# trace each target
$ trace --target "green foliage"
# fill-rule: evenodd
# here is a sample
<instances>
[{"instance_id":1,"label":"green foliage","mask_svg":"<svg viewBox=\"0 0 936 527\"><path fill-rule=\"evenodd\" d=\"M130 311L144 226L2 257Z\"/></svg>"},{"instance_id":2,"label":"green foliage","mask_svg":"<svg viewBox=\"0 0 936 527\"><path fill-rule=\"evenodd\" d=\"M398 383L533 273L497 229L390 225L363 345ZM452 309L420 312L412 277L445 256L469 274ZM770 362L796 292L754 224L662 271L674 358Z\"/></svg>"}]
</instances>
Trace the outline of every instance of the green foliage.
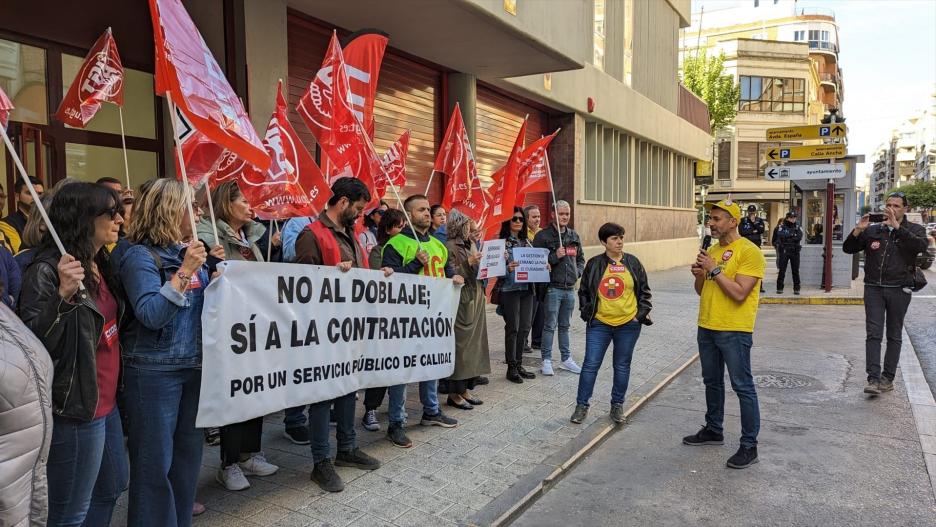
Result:
<instances>
[{"instance_id":1,"label":"green foliage","mask_svg":"<svg viewBox=\"0 0 936 527\"><path fill-rule=\"evenodd\" d=\"M887 194L894 192L901 192L905 194L911 208L927 210L936 208L936 182L932 181L919 181L913 183L889 190Z\"/></svg>"},{"instance_id":2,"label":"green foliage","mask_svg":"<svg viewBox=\"0 0 936 527\"><path fill-rule=\"evenodd\" d=\"M740 85L734 82L734 78L724 73L725 53L721 53L716 57L709 57L705 51L699 54L687 52L684 58L682 66L683 74L683 82L684 86L702 99L708 106L711 127L713 135L733 121L737 113L740 96Z\"/></svg>"}]
</instances>

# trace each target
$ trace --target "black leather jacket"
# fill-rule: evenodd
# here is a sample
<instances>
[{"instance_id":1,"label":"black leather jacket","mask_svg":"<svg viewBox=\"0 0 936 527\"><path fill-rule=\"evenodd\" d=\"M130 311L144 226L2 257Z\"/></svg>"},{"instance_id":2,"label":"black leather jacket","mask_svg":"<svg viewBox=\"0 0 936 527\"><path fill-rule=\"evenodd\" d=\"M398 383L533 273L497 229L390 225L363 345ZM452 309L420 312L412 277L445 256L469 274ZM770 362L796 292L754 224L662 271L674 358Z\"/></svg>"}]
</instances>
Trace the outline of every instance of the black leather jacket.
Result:
<instances>
[{"instance_id":1,"label":"black leather jacket","mask_svg":"<svg viewBox=\"0 0 936 527\"><path fill-rule=\"evenodd\" d=\"M560 259L555 254L560 245L560 238L555 225L551 225L538 232L532 242L533 247L549 249L548 263L551 267L549 286L564 289L572 289L577 281L582 275L585 264L583 246L577 233L570 228L566 228L562 235L562 246L575 249L576 253L575 257L567 256Z\"/></svg>"},{"instance_id":2,"label":"black leather jacket","mask_svg":"<svg viewBox=\"0 0 936 527\"><path fill-rule=\"evenodd\" d=\"M65 301L59 295L58 254L47 252L39 256L26 270L19 305L19 314L24 323L43 343L54 363L54 371L51 390L53 411L56 415L87 422L93 419L98 402L96 351L106 321L90 296L74 304ZM111 291L118 305L118 321L122 319L124 304L119 293Z\"/></svg>"},{"instance_id":3,"label":"black leather jacket","mask_svg":"<svg viewBox=\"0 0 936 527\"><path fill-rule=\"evenodd\" d=\"M600 282L611 260L603 253L590 258L587 262L578 292L581 319L588 324L594 317L598 310L597 294ZM638 308L636 318L642 325L653 325L649 315L652 308L651 299L652 298L645 269L637 258L630 254L624 253L622 261L632 275Z\"/></svg>"},{"instance_id":4,"label":"black leather jacket","mask_svg":"<svg viewBox=\"0 0 936 527\"><path fill-rule=\"evenodd\" d=\"M884 224L873 224L857 236L852 231L843 243L843 252L853 254L865 251L865 274L864 283L869 285L899 287L912 285L916 255L925 250L928 245L925 229L922 225L909 222L905 217L899 228L892 231Z\"/></svg>"}]
</instances>

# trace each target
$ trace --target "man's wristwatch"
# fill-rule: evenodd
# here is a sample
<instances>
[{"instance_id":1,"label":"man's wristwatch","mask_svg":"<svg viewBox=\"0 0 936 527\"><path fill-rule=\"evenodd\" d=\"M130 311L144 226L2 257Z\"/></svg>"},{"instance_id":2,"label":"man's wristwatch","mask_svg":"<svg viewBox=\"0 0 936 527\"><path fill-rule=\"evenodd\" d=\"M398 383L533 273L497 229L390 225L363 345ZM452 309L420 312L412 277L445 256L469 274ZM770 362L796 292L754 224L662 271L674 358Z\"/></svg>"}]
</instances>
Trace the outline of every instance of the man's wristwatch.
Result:
<instances>
[{"instance_id":1,"label":"man's wristwatch","mask_svg":"<svg viewBox=\"0 0 936 527\"><path fill-rule=\"evenodd\" d=\"M720 267L715 267L713 270L708 273L708 279L712 280L723 271Z\"/></svg>"}]
</instances>

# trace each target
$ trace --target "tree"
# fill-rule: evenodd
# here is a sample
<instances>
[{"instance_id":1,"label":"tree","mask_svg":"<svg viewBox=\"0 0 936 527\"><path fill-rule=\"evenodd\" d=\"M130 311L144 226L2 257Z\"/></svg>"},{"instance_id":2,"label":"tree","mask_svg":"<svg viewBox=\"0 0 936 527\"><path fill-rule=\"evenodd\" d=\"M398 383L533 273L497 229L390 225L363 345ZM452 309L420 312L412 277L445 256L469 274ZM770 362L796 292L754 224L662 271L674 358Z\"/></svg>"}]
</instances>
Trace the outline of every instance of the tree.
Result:
<instances>
[{"instance_id":1,"label":"tree","mask_svg":"<svg viewBox=\"0 0 936 527\"><path fill-rule=\"evenodd\" d=\"M910 206L915 209L920 209L927 212L931 209L936 208L936 182L932 181L918 181L913 183L889 190L888 195L892 192L900 192L904 193Z\"/></svg>"},{"instance_id":2,"label":"tree","mask_svg":"<svg viewBox=\"0 0 936 527\"><path fill-rule=\"evenodd\" d=\"M725 53L721 52L717 57L709 57L706 51L699 54L691 55L687 53L683 61L683 85L707 103L710 116L710 123L713 135L733 121L738 111L738 105L740 97L740 85L735 83L733 77L724 73Z\"/></svg>"}]
</instances>

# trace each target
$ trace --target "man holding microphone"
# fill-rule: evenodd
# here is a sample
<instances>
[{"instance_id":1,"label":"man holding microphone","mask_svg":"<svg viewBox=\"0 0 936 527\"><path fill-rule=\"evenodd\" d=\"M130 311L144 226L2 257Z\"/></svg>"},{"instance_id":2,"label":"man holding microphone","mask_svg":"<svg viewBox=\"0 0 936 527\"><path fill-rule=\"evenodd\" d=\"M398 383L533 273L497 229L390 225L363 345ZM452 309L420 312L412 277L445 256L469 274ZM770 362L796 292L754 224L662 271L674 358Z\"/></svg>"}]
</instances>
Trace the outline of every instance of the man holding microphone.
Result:
<instances>
[{"instance_id":1,"label":"man holding microphone","mask_svg":"<svg viewBox=\"0 0 936 527\"><path fill-rule=\"evenodd\" d=\"M723 444L724 392L724 369L727 365L732 388L739 398L742 430L739 450L726 462L729 468L745 468L757 462L757 437L759 430L759 407L751 367L750 352L759 299L758 285L764 276L765 260L760 250L749 240L740 236L738 230L741 214L739 206L728 199L711 206L709 224L713 238L718 240L717 244L706 250L700 250L691 272L695 279L694 288L700 298L697 339L706 397L706 423L697 434L684 437L682 443L692 446Z\"/></svg>"}]
</instances>

